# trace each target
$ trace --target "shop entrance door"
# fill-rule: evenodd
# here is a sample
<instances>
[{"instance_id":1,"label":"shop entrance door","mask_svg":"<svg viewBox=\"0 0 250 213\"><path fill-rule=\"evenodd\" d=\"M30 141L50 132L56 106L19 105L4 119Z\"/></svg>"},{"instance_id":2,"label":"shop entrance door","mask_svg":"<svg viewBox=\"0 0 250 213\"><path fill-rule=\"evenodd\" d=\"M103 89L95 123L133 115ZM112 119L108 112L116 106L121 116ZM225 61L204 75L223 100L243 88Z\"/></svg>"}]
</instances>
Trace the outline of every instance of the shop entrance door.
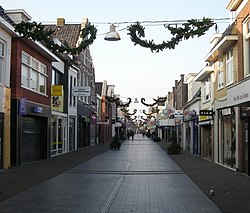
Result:
<instances>
[{"instance_id":1,"label":"shop entrance door","mask_svg":"<svg viewBox=\"0 0 250 213\"><path fill-rule=\"evenodd\" d=\"M59 155L65 153L66 143L66 118L54 115L52 116L51 131L51 156L54 156Z\"/></svg>"}]
</instances>

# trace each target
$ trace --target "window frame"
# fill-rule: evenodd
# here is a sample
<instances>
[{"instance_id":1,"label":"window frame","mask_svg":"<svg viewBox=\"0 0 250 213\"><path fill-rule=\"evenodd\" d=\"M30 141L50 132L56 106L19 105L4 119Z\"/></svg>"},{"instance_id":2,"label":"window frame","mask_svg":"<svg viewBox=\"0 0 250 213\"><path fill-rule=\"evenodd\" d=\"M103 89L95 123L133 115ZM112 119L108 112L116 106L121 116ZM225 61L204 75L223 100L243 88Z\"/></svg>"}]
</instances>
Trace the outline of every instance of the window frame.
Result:
<instances>
[{"instance_id":1,"label":"window frame","mask_svg":"<svg viewBox=\"0 0 250 213\"><path fill-rule=\"evenodd\" d=\"M47 95L48 75L48 69L47 65L43 63L28 53L24 51L22 51L21 58L21 77L22 75L21 81L21 87L28 89L43 95ZM24 69L26 69L27 73L28 74L24 75ZM27 81L25 84L24 85L24 81Z\"/></svg>"},{"instance_id":2,"label":"window frame","mask_svg":"<svg viewBox=\"0 0 250 213\"><path fill-rule=\"evenodd\" d=\"M233 77L234 70L233 55L233 48L231 49L228 51L227 50L226 57L226 85L229 85L233 83L233 81L234 75Z\"/></svg>"},{"instance_id":3,"label":"window frame","mask_svg":"<svg viewBox=\"0 0 250 213\"><path fill-rule=\"evenodd\" d=\"M6 52L7 44L4 40L0 39L0 45L2 45L2 47L3 47L1 52L0 53L0 84L4 84L4 71L6 67Z\"/></svg>"},{"instance_id":4,"label":"window frame","mask_svg":"<svg viewBox=\"0 0 250 213\"><path fill-rule=\"evenodd\" d=\"M244 70L244 77L248 77L250 74L250 58L249 60L250 54L250 17L247 17L243 23L242 29L243 39L243 54L244 64L243 62Z\"/></svg>"},{"instance_id":5,"label":"window frame","mask_svg":"<svg viewBox=\"0 0 250 213\"><path fill-rule=\"evenodd\" d=\"M224 78L224 66L223 61L221 58L219 61L218 59L218 64L217 68L218 66L217 73L218 80L217 89L219 90L224 88L224 83L225 85Z\"/></svg>"}]
</instances>

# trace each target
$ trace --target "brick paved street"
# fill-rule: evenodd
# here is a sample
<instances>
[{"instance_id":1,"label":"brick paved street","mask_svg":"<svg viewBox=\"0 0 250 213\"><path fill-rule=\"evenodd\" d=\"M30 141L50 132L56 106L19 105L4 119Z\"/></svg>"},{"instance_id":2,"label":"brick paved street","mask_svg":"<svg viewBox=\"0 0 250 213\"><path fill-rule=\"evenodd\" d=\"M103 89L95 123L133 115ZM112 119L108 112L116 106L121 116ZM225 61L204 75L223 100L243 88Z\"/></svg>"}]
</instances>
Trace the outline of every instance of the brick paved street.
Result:
<instances>
[{"instance_id":1,"label":"brick paved street","mask_svg":"<svg viewBox=\"0 0 250 213\"><path fill-rule=\"evenodd\" d=\"M217 212L221 212L181 170L161 148L158 144L153 142L147 138L144 138L140 135L136 135L135 140L125 141L122 145L120 150L109 150L65 172L38 185L28 189L0 203L0 212L87 212L127 212L138 212L143 213L148 212L152 213L161 212Z\"/></svg>"}]
</instances>

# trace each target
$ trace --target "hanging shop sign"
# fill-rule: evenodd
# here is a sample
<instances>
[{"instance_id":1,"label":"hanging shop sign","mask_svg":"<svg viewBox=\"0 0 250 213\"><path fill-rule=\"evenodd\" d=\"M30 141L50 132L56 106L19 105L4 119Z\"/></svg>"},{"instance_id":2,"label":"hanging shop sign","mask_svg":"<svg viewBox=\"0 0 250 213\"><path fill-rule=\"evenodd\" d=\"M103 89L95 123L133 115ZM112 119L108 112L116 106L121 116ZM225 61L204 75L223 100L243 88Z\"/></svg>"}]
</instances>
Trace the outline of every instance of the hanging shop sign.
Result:
<instances>
[{"instance_id":1,"label":"hanging shop sign","mask_svg":"<svg viewBox=\"0 0 250 213\"><path fill-rule=\"evenodd\" d=\"M74 87L73 90L73 95L76 96L81 96L86 97L90 96L90 87Z\"/></svg>"},{"instance_id":2,"label":"hanging shop sign","mask_svg":"<svg viewBox=\"0 0 250 213\"><path fill-rule=\"evenodd\" d=\"M200 110L199 115L202 116L213 116L214 114L213 110Z\"/></svg>"},{"instance_id":3,"label":"hanging shop sign","mask_svg":"<svg viewBox=\"0 0 250 213\"><path fill-rule=\"evenodd\" d=\"M64 99L63 94L63 85L53 85L51 88L51 107L53 111L56 111L63 112L63 103Z\"/></svg>"},{"instance_id":4,"label":"hanging shop sign","mask_svg":"<svg viewBox=\"0 0 250 213\"><path fill-rule=\"evenodd\" d=\"M200 122L213 119L214 111L212 110L200 110L199 113L199 122Z\"/></svg>"}]
</instances>

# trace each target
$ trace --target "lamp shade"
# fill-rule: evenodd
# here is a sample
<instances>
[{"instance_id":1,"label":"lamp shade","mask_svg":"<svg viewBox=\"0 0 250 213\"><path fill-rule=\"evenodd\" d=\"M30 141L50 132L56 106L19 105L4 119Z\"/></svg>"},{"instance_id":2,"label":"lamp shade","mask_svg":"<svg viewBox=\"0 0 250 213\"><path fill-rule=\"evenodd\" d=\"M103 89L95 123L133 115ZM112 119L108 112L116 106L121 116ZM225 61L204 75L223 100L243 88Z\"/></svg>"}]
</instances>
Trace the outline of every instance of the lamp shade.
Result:
<instances>
[{"instance_id":1,"label":"lamp shade","mask_svg":"<svg viewBox=\"0 0 250 213\"><path fill-rule=\"evenodd\" d=\"M118 33L117 31L116 33L115 26L116 25L112 24L111 23L110 30L106 35L104 39L108 41L116 41L120 40L120 35Z\"/></svg>"},{"instance_id":2,"label":"lamp shade","mask_svg":"<svg viewBox=\"0 0 250 213\"><path fill-rule=\"evenodd\" d=\"M139 103L138 99L136 98L135 97L134 103Z\"/></svg>"}]
</instances>

